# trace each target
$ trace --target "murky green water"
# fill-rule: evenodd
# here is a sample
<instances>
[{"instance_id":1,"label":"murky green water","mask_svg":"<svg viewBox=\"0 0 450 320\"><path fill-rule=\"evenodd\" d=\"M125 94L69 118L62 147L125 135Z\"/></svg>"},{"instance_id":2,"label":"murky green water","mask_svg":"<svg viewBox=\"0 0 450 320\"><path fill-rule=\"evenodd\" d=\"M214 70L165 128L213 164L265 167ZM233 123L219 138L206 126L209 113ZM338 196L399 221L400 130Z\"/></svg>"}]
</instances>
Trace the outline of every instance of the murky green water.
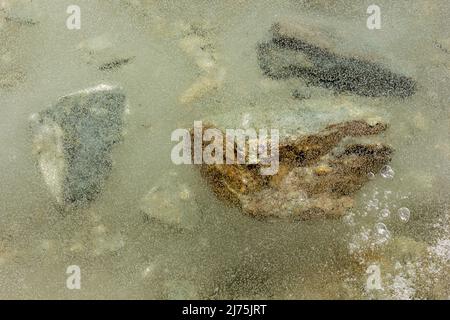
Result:
<instances>
[{"instance_id":1,"label":"murky green water","mask_svg":"<svg viewBox=\"0 0 450 320\"><path fill-rule=\"evenodd\" d=\"M450 27L448 23L450 5L445 1L378 1L382 19L381 30L368 30L366 25L368 1L236 1L228 2L192 1L184 4L168 1L76 1L81 10L81 30L68 30L66 9L73 2L44 0L32 1L0 0L0 77L0 167L0 298L141 298L150 299L205 298L354 299L369 298L398 299L405 298L446 299L450 297L449 267L450 255L449 176ZM278 221L270 222L253 219L217 199L193 166L175 166L171 160L171 132L178 128L191 128L195 120L211 121L224 128L245 126L279 128L281 133L314 132L328 123L360 118L386 120L390 127L383 137L395 150L392 161L393 179L378 174L357 193L357 204L344 219L296 222ZM127 96L130 112L126 117L125 138L113 151L113 169L99 197L87 207L63 215L55 206L34 161L28 116L52 106L59 97L105 82L122 87ZM276 81L265 77L257 64L256 44L267 39L271 24L283 17L290 17L330 29L343 40L337 44L338 51L365 56L417 81L418 91L409 98L372 98L307 86L299 79ZM188 220L192 228L182 229L146 218L141 209L142 198L154 187L168 181L165 195L171 197L181 183L195 201L195 220ZM68 290L66 268L75 264L81 269L81 290ZM370 265L379 268L383 290L367 289ZM128 63L109 70L100 67L119 59L130 59ZM306 91L309 98L300 100L291 98L294 89ZM409 209L410 216L397 212L402 207Z\"/></svg>"}]
</instances>

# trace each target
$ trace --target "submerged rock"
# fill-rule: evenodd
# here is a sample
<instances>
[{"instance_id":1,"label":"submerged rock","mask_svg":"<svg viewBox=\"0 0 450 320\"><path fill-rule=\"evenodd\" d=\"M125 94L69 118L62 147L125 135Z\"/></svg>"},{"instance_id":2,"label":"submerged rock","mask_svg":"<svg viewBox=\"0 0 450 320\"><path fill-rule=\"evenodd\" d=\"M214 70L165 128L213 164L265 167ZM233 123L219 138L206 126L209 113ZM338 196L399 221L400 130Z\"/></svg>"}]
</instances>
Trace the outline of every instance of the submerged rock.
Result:
<instances>
[{"instance_id":1,"label":"submerged rock","mask_svg":"<svg viewBox=\"0 0 450 320\"><path fill-rule=\"evenodd\" d=\"M350 56L334 52L331 38L327 33L317 29L284 22L272 25L272 37L271 41L259 44L257 51L259 64L265 75L275 79L282 79L294 77L303 78L308 84L334 90L338 92L352 92L359 95L372 97L381 96L391 96L406 97L414 94L416 87L415 81L408 77L394 73L382 65L354 56Z\"/></svg>"},{"instance_id":2,"label":"submerged rock","mask_svg":"<svg viewBox=\"0 0 450 320\"><path fill-rule=\"evenodd\" d=\"M238 206L245 213L255 217L274 217L298 220L306 220L318 218L334 218L341 217L347 209L353 206L352 196L369 180L370 173L376 173L391 160L392 149L386 145L374 143L360 143L353 141L360 137L379 134L387 128L386 124L378 123L370 126L366 121L357 120L330 125L316 134L294 137L281 142L279 148L279 171L273 176L264 176L260 174L261 163L253 164L200 164L200 171L217 196L224 201Z\"/></svg>"},{"instance_id":3,"label":"submerged rock","mask_svg":"<svg viewBox=\"0 0 450 320\"><path fill-rule=\"evenodd\" d=\"M191 57L200 71L199 77L192 83L190 87L185 90L179 98L180 103L184 105L189 105L221 87L225 76L225 69L218 64L218 58L213 43L208 35L208 31L200 26L192 25L188 28L187 35L180 40L180 47L187 55Z\"/></svg>"},{"instance_id":4,"label":"submerged rock","mask_svg":"<svg viewBox=\"0 0 450 320\"><path fill-rule=\"evenodd\" d=\"M159 181L158 180L148 193L142 199L140 209L150 219L165 225L181 229L193 230L198 224L200 220L199 208L196 202L192 191L187 184L181 183L177 173L178 172L170 171Z\"/></svg>"},{"instance_id":5,"label":"submerged rock","mask_svg":"<svg viewBox=\"0 0 450 320\"><path fill-rule=\"evenodd\" d=\"M56 104L48 109L32 116L33 147L41 173L49 190L61 207L76 206L93 200L100 191L105 180L111 171L112 163L111 153L113 145L121 140L124 121L123 117L126 109L125 96L121 89L105 85L98 86L60 98Z\"/></svg>"}]
</instances>

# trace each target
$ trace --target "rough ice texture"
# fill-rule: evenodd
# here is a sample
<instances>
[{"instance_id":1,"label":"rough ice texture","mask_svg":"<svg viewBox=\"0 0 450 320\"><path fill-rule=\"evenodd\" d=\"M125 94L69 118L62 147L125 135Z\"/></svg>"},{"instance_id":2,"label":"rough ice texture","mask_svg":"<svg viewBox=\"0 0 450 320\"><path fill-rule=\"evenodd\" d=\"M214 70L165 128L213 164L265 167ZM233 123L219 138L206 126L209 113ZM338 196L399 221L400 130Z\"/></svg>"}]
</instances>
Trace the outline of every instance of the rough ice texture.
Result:
<instances>
[{"instance_id":1,"label":"rough ice texture","mask_svg":"<svg viewBox=\"0 0 450 320\"><path fill-rule=\"evenodd\" d=\"M293 77L301 77L309 84L335 90L337 92L351 92L358 95L371 97L382 96L389 96L406 97L412 95L416 90L416 84L414 80L408 77L394 73L382 65L356 57L340 55L329 49L328 40L320 36L320 32L316 32L300 26L279 23L275 23L272 28L273 35L271 41L259 44L258 49L258 58L261 69L268 76L275 79L283 79Z\"/></svg>"},{"instance_id":2,"label":"rough ice texture","mask_svg":"<svg viewBox=\"0 0 450 320\"><path fill-rule=\"evenodd\" d=\"M24 66L26 64L23 58L23 53L17 49L17 39L21 32L22 27L26 26L33 25L32 21L18 18L18 17L9 16L5 10L0 7L0 43L2 44L0 48L0 90L9 90L24 82L26 78L26 74ZM16 37L12 37L11 35L17 35Z\"/></svg>"},{"instance_id":3,"label":"rough ice texture","mask_svg":"<svg viewBox=\"0 0 450 320\"><path fill-rule=\"evenodd\" d=\"M111 153L113 145L120 141L124 122L123 117L125 109L125 96L121 89L105 85L100 85L60 98L56 104L48 109L32 116L33 146L39 168L47 186L59 205L63 207L81 205L93 200L100 191L105 180L111 171L112 163Z\"/></svg>"}]
</instances>

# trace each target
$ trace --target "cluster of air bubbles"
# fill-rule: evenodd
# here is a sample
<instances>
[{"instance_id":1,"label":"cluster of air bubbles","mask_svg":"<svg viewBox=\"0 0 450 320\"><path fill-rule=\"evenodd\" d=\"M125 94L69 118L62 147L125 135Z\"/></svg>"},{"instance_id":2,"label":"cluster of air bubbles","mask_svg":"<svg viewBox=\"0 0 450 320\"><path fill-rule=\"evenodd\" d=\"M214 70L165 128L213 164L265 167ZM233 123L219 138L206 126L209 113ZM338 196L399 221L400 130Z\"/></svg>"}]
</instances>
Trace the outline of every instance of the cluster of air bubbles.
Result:
<instances>
[{"instance_id":1,"label":"cluster of air bubbles","mask_svg":"<svg viewBox=\"0 0 450 320\"><path fill-rule=\"evenodd\" d=\"M387 179L392 179L394 177L395 173L393 169L389 165L385 165L380 171L380 175L384 178Z\"/></svg>"},{"instance_id":2,"label":"cluster of air bubbles","mask_svg":"<svg viewBox=\"0 0 450 320\"><path fill-rule=\"evenodd\" d=\"M356 229L349 243L349 248L350 252L360 251L364 251L368 249L386 245L391 240L391 233L387 226L387 222L397 219L405 223L409 221L411 214L409 208L403 207L399 204L410 197L411 193L405 194L398 192L394 192L391 190L380 190L376 188L370 193L362 193L365 205L360 211L348 213L344 218L344 223ZM380 171L380 175L385 179L393 179L395 174L394 170L390 166L386 165ZM357 224L357 216L362 217L368 217L364 221L370 222L371 227L367 227ZM369 172L366 177L370 180L375 179L375 173Z\"/></svg>"},{"instance_id":3,"label":"cluster of air bubbles","mask_svg":"<svg viewBox=\"0 0 450 320\"><path fill-rule=\"evenodd\" d=\"M379 222L375 224L374 228L367 228L364 226L361 227L358 232L354 233L349 242L348 248L350 253L352 254L360 252L365 252L370 249L373 249L377 247L386 245L391 238L391 234L387 227L384 223Z\"/></svg>"},{"instance_id":4,"label":"cluster of air bubbles","mask_svg":"<svg viewBox=\"0 0 450 320\"><path fill-rule=\"evenodd\" d=\"M397 210L397 201L407 199L410 197L410 194L406 194L394 193L390 190L386 190L382 191L374 190L371 197L367 194L364 193L363 196L365 198L365 205L364 209L359 212L359 216L365 217L369 215L376 218L380 221L385 220L391 218L394 211L397 211L397 216L401 222L408 222L410 218L410 211L407 207L402 207Z\"/></svg>"}]
</instances>

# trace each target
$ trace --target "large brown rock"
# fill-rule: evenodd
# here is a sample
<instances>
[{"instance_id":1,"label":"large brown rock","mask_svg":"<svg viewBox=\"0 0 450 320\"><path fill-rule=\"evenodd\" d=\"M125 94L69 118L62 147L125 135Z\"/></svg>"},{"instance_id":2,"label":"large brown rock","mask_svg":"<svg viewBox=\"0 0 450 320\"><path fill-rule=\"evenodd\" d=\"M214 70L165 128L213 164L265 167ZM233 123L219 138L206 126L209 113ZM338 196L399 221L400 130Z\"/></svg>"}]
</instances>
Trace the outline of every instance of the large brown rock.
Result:
<instances>
[{"instance_id":1,"label":"large brown rock","mask_svg":"<svg viewBox=\"0 0 450 320\"><path fill-rule=\"evenodd\" d=\"M379 134L386 129L386 125L381 123L370 125L364 121L357 120L330 125L318 133L304 136L292 137L281 142L279 148L279 170L275 175L265 176L260 174L261 164L199 164L201 173L217 196L225 202L238 206L245 213L254 217L265 218L271 217L286 218L296 220L307 220L317 218L337 218L342 216L348 208L353 206L353 195L368 181L370 176L377 172L391 160L392 148L384 144L370 143L347 142L348 138L354 140L360 137Z\"/></svg>"}]
</instances>

